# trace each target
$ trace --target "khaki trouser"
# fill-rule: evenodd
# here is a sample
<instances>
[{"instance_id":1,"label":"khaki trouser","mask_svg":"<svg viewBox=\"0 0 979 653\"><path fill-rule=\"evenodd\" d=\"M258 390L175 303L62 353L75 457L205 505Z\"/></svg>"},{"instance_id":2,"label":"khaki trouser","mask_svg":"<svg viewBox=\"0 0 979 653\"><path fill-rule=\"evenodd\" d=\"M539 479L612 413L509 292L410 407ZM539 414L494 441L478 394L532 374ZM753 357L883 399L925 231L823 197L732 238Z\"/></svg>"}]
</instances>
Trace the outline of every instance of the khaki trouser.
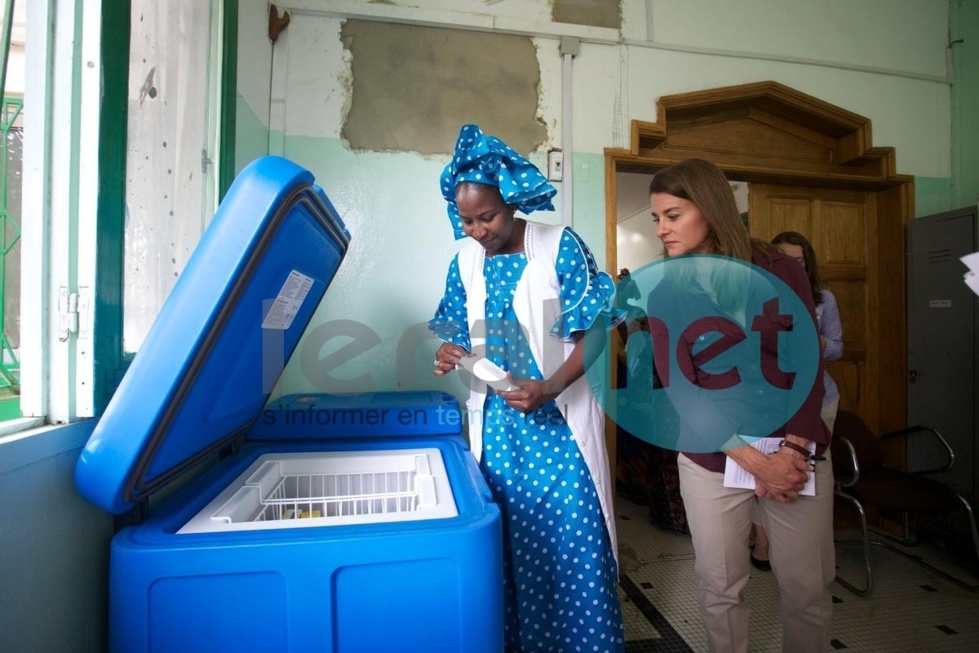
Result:
<instances>
[{"instance_id":1,"label":"khaki trouser","mask_svg":"<svg viewBox=\"0 0 979 653\"><path fill-rule=\"evenodd\" d=\"M743 598L743 590L748 581L750 572L748 536L756 501L753 491L727 488L722 486L723 474L707 471L680 453L678 460L681 490L696 556L695 568L698 578L698 598L710 648L715 653L746 653L748 649L749 608ZM759 499L757 512L770 540L770 560L779 585L783 631L783 650L788 653L823 653L831 647L832 602L828 587L835 577L835 551L833 541L833 480L831 460L816 462L816 496L801 498L786 504Z\"/></svg>"}]
</instances>

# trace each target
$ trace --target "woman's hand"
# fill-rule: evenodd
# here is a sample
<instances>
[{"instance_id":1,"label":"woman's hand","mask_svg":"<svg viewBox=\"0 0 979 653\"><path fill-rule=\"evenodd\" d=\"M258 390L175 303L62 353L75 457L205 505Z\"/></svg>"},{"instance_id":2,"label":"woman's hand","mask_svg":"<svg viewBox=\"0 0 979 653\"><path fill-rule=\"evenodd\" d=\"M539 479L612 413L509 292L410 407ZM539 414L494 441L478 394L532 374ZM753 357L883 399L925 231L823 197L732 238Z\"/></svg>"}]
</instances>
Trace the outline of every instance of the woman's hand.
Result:
<instances>
[{"instance_id":1,"label":"woman's hand","mask_svg":"<svg viewBox=\"0 0 979 653\"><path fill-rule=\"evenodd\" d=\"M442 343L436 352L433 373L437 376L441 376L454 370L463 356L469 355L469 352L460 346L449 343Z\"/></svg>"},{"instance_id":2,"label":"woman's hand","mask_svg":"<svg viewBox=\"0 0 979 653\"><path fill-rule=\"evenodd\" d=\"M786 503L797 498L808 480L808 475L812 470L808 460L788 448L783 448L777 453L766 456L753 447L747 445L725 451L731 457L744 469L755 477L756 485L755 494L761 498Z\"/></svg>"},{"instance_id":3,"label":"woman's hand","mask_svg":"<svg viewBox=\"0 0 979 653\"><path fill-rule=\"evenodd\" d=\"M508 374L508 380L512 386L516 386L517 390L507 391L497 391L497 394L503 398L509 406L524 413L531 413L541 406L553 397L548 395L545 388L545 382L531 379L516 379Z\"/></svg>"},{"instance_id":4,"label":"woman's hand","mask_svg":"<svg viewBox=\"0 0 979 653\"><path fill-rule=\"evenodd\" d=\"M508 374L510 385L519 388L508 392L499 391L497 392L511 407L524 413L531 413L548 401L557 398L564 390L583 376L585 371L584 349L586 338L598 338L604 347L605 332L598 328L594 327L585 332L580 330L573 335L576 341L571 353L561 366L547 380L517 379ZM602 350L597 344L592 353Z\"/></svg>"},{"instance_id":5,"label":"woman's hand","mask_svg":"<svg viewBox=\"0 0 979 653\"><path fill-rule=\"evenodd\" d=\"M756 480L756 493L759 497L783 503L796 499L808 480L809 473L813 471L808 461L799 454L787 448L783 448L776 453L765 457L764 462L758 465L754 473Z\"/></svg>"}]
</instances>

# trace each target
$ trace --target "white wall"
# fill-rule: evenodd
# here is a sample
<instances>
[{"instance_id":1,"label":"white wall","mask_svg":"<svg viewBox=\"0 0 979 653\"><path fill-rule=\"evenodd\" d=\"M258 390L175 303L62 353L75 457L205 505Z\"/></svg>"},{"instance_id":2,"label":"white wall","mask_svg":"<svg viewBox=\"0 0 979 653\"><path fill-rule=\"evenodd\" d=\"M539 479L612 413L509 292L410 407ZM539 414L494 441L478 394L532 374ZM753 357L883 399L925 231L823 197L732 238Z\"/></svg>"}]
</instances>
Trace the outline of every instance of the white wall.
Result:
<instances>
[{"instance_id":1,"label":"white wall","mask_svg":"<svg viewBox=\"0 0 979 653\"><path fill-rule=\"evenodd\" d=\"M649 187L652 174L621 173L617 174L616 188L617 230L616 255L618 271L623 268L628 268L633 273L648 264L663 257L662 243L655 235L656 226L652 219L650 206Z\"/></svg>"},{"instance_id":2,"label":"white wall","mask_svg":"<svg viewBox=\"0 0 979 653\"><path fill-rule=\"evenodd\" d=\"M374 388L441 387L461 394L462 388L427 374L434 343L419 344L411 370L398 369L398 343L431 317L443 288L445 268L457 246L450 236L436 179L450 156L423 156L409 151L353 152L340 136L350 100L351 59L338 37L345 18L508 32L534 36L540 73L538 118L547 126L547 139L531 156L542 163L547 149L562 147L564 121L572 120L573 152L565 157L574 181L574 222L604 265L604 147L628 147L631 119L656 121L656 99L664 95L771 79L871 119L874 145L896 147L898 172L926 178L950 178L950 90L945 68L949 8L945 0L740 0L621 0L622 30L551 23L548 0L485 2L478 0L396 0L384 3L348 0L292 0L293 20L275 47L271 102L283 110L280 119L270 116L273 143L281 132L279 151L313 170L355 235L349 256L314 321L313 327L343 318L358 321L379 337L381 343L337 371L336 377L352 381L368 373ZM581 39L580 52L574 59L571 115L563 114L559 37L567 34ZM317 390L296 360L288 368L280 391ZM304 356L308 362L338 347L340 341L323 346L306 338ZM559 182L558 209L569 189ZM264 10L256 3L248 3L240 11ZM544 221L557 221L559 216L542 215Z\"/></svg>"},{"instance_id":3,"label":"white wall","mask_svg":"<svg viewBox=\"0 0 979 653\"><path fill-rule=\"evenodd\" d=\"M238 62L237 71L237 92L268 128L269 110L270 59L273 46L268 38L268 0L238 0L239 21L238 28L239 47L237 53Z\"/></svg>"},{"instance_id":4,"label":"white wall","mask_svg":"<svg viewBox=\"0 0 979 653\"><path fill-rule=\"evenodd\" d=\"M872 119L875 145L897 147L900 173L936 177L949 176L950 112L945 53L949 29L947 0L741 0L735 4L725 0L622 0L623 29L620 34L608 29L550 23L547 0L506 1L489 4L479 0L395 0L381 4L363 0L292 0L293 21L282 37L290 40L290 65L306 69L305 85L292 87L286 134L337 138L341 127L345 102L343 76L350 70L337 36L338 24L321 19L356 18L422 24L496 29L538 35L542 80L540 113L550 130L551 144L560 148L560 60L556 41L563 32L582 38L581 52L574 60L574 151L601 153L606 146L627 146L630 119L655 120L655 100L663 95L771 79ZM239 91L259 116L268 99L263 93L262 67L239 71ZM243 23L252 14L266 11L264 2L248 0L240 6ZM239 58L257 57L265 47L251 39L239 51Z\"/></svg>"},{"instance_id":5,"label":"white wall","mask_svg":"<svg viewBox=\"0 0 979 653\"><path fill-rule=\"evenodd\" d=\"M268 0L239 0L238 40L236 77L235 174L256 158L268 154L269 140L272 45L268 37Z\"/></svg>"}]
</instances>

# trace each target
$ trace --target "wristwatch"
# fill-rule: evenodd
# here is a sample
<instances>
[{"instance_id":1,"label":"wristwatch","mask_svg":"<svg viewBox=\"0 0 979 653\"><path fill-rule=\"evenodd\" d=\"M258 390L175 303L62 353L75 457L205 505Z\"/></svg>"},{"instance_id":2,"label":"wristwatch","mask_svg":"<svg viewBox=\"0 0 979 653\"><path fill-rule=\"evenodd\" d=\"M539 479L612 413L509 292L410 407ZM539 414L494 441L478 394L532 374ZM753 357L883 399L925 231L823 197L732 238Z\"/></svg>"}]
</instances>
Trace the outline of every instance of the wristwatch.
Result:
<instances>
[{"instance_id":1,"label":"wristwatch","mask_svg":"<svg viewBox=\"0 0 979 653\"><path fill-rule=\"evenodd\" d=\"M786 447L802 455L808 460L811 456L811 452L806 448L802 446L792 442L783 439L779 442L778 446L780 450L782 447Z\"/></svg>"}]
</instances>

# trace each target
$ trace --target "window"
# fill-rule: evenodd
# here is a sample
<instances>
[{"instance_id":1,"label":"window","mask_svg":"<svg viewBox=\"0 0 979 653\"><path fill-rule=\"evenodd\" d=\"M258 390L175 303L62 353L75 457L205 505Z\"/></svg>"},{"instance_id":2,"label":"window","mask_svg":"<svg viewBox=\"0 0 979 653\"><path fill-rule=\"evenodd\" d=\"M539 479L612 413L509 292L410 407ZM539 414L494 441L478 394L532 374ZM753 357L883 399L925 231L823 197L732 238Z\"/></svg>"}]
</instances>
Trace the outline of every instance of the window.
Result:
<instances>
[{"instance_id":1,"label":"window","mask_svg":"<svg viewBox=\"0 0 979 653\"><path fill-rule=\"evenodd\" d=\"M15 3L25 11L24 98L23 184L20 342L9 349L19 355L21 412L37 422L63 423L98 414L105 406L215 208L217 199L230 181L224 162L233 160L234 57L237 17L237 0L155 2L151 0L93 3L71 0L55 3ZM218 131L221 120L232 126L230 134Z\"/></svg>"},{"instance_id":2,"label":"window","mask_svg":"<svg viewBox=\"0 0 979 653\"><path fill-rule=\"evenodd\" d=\"M20 319L21 245L20 240L22 216L21 203L21 183L23 148L23 120L25 10L17 5L8 17L0 7L0 16L3 20L3 31L0 35L0 52L3 56L2 85L0 108L0 213L0 422L20 417L20 377L19 373Z\"/></svg>"},{"instance_id":3,"label":"window","mask_svg":"<svg viewBox=\"0 0 979 653\"><path fill-rule=\"evenodd\" d=\"M137 351L216 207L217 185L214 160L217 147L214 125L218 68L214 64L220 54L211 46L219 40L216 28L220 24L217 5L196 0L176 0L161 3L156 0L133 0L129 54L128 135L126 166L123 320L123 351L127 356Z\"/></svg>"},{"instance_id":4,"label":"window","mask_svg":"<svg viewBox=\"0 0 979 653\"><path fill-rule=\"evenodd\" d=\"M21 98L9 98L4 94L3 105L0 111L0 141L4 150L0 153L0 421L21 417L20 404L19 356L20 336L20 264L21 182L23 147L23 129L20 118L23 102Z\"/></svg>"}]
</instances>

